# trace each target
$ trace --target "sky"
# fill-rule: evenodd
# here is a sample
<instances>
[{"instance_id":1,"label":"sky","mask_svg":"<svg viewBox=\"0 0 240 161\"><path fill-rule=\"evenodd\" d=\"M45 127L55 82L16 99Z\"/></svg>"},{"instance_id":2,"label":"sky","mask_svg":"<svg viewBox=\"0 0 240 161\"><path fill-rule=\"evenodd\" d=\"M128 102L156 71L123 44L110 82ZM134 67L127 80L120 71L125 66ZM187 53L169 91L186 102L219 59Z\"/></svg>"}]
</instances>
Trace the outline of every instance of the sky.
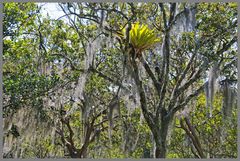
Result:
<instances>
[{"instance_id":1,"label":"sky","mask_svg":"<svg viewBox=\"0 0 240 161\"><path fill-rule=\"evenodd\" d=\"M62 12L58 5L58 3L38 3L38 5L42 6L42 8L41 12L45 18L46 16L47 18L47 13L48 13L51 19L57 19L62 16L64 15L63 10Z\"/></svg>"}]
</instances>

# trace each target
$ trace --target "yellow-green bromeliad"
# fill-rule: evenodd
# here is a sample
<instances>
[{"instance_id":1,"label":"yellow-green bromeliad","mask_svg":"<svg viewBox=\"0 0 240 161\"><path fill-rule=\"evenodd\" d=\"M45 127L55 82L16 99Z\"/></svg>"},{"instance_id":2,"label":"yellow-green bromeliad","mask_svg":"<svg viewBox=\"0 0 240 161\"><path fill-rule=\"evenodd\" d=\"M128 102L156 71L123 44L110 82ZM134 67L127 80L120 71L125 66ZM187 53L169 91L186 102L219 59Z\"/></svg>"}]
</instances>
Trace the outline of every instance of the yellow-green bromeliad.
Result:
<instances>
[{"instance_id":1,"label":"yellow-green bromeliad","mask_svg":"<svg viewBox=\"0 0 240 161\"><path fill-rule=\"evenodd\" d=\"M144 50L152 48L156 43L160 42L160 38L158 38L154 29L151 30L148 26L143 24L141 26L139 22L136 23L132 24L131 29L129 32L129 39L130 43L134 49L135 50L136 58L141 58L142 54L142 53ZM121 31L117 33L117 35L121 40L125 39L126 35L126 27L121 30Z\"/></svg>"}]
</instances>

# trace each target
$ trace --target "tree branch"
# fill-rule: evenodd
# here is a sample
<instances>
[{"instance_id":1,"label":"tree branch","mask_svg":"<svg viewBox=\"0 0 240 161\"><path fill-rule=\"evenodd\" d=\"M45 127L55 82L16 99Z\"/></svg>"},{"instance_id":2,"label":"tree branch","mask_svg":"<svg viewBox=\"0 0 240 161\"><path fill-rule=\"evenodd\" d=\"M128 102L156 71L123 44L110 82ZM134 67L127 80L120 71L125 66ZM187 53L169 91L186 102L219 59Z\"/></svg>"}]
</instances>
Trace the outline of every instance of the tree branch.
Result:
<instances>
[{"instance_id":1,"label":"tree branch","mask_svg":"<svg viewBox=\"0 0 240 161\"><path fill-rule=\"evenodd\" d=\"M189 102L190 101L195 97L199 95L204 89L205 86L207 82L205 83L198 88L195 92L187 96L185 100L181 103L175 104L177 105L173 106L175 107L170 110L171 112L168 113L173 115L174 114L179 110L185 107Z\"/></svg>"},{"instance_id":2,"label":"tree branch","mask_svg":"<svg viewBox=\"0 0 240 161\"><path fill-rule=\"evenodd\" d=\"M167 30L167 21L166 14L163 3L159 3L159 5L161 9L163 16L164 25L164 29Z\"/></svg>"},{"instance_id":3,"label":"tree branch","mask_svg":"<svg viewBox=\"0 0 240 161\"><path fill-rule=\"evenodd\" d=\"M151 78L153 82L159 96L160 96L160 88L161 88L159 83L154 75L147 62L142 58L141 60L144 67L146 71Z\"/></svg>"},{"instance_id":4,"label":"tree branch","mask_svg":"<svg viewBox=\"0 0 240 161\"><path fill-rule=\"evenodd\" d=\"M138 91L140 96L141 108L143 112L144 117L146 120L149 126L152 128L155 126L153 119L153 117L152 113L148 111L147 106L147 102L144 89L143 88L142 81L140 81L139 76L138 66L137 65L135 59L132 59L131 63L133 67L133 75L135 82L137 86Z\"/></svg>"},{"instance_id":5,"label":"tree branch","mask_svg":"<svg viewBox=\"0 0 240 161\"><path fill-rule=\"evenodd\" d=\"M175 16L176 8L176 3L171 3L170 7L170 11L169 24L171 24Z\"/></svg>"},{"instance_id":6,"label":"tree branch","mask_svg":"<svg viewBox=\"0 0 240 161\"><path fill-rule=\"evenodd\" d=\"M177 95L179 92L178 88L183 80L184 78L185 80L186 75L188 72L192 64L194 59L197 54L195 52L190 59L186 67L183 72L180 76L180 77L177 81L173 91L171 95L169 106L170 109L175 102L176 102L177 96Z\"/></svg>"}]
</instances>

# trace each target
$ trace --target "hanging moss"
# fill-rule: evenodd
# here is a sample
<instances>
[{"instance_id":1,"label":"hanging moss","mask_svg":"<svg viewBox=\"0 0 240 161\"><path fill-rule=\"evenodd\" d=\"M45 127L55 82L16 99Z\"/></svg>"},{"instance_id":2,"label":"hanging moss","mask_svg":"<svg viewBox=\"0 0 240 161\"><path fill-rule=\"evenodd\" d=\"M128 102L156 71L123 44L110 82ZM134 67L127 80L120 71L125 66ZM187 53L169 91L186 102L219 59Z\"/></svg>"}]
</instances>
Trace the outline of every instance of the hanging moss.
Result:
<instances>
[{"instance_id":1,"label":"hanging moss","mask_svg":"<svg viewBox=\"0 0 240 161\"><path fill-rule=\"evenodd\" d=\"M210 111L209 114L210 117L212 117L213 103L214 95L216 91L216 89L215 89L217 84L217 80L216 82L218 75L218 65L217 63L213 63L215 64L209 69L208 78L208 83L206 87L207 87L206 90L207 90L206 93L206 99L207 103L206 104Z\"/></svg>"}]
</instances>

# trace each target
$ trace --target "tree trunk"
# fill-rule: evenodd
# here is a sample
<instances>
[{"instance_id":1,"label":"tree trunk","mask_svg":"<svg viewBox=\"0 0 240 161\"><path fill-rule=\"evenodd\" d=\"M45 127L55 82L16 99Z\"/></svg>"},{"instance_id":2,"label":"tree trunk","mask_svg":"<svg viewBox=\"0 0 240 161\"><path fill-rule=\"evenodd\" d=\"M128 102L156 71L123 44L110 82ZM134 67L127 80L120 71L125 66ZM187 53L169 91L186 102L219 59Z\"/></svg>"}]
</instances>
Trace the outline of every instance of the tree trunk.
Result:
<instances>
[{"instance_id":1,"label":"tree trunk","mask_svg":"<svg viewBox=\"0 0 240 161\"><path fill-rule=\"evenodd\" d=\"M156 144L155 157L156 158L166 158L167 149L166 144L166 138L165 134L160 134L160 137L158 141L155 140Z\"/></svg>"},{"instance_id":2,"label":"tree trunk","mask_svg":"<svg viewBox=\"0 0 240 161\"><path fill-rule=\"evenodd\" d=\"M155 154L155 158L166 158L167 150L167 139L168 131L169 127L170 119L169 117L164 117L162 114L161 124L160 131L159 129L160 133L159 132L158 136L154 137L155 139L156 147Z\"/></svg>"},{"instance_id":3,"label":"tree trunk","mask_svg":"<svg viewBox=\"0 0 240 161\"><path fill-rule=\"evenodd\" d=\"M162 144L163 145L156 146L155 157L156 158L166 158L166 146Z\"/></svg>"}]
</instances>

